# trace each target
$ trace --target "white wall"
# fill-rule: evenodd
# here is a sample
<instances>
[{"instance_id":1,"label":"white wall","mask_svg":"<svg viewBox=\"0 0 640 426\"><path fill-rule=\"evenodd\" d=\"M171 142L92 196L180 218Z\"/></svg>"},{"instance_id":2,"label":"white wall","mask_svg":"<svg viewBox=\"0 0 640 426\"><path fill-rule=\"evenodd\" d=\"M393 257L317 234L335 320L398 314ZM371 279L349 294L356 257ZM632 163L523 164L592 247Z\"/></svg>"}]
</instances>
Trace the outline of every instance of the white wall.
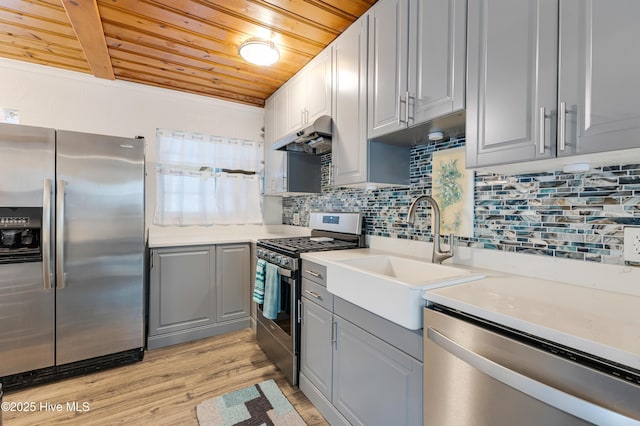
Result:
<instances>
[{"instance_id":1,"label":"white wall","mask_svg":"<svg viewBox=\"0 0 640 426\"><path fill-rule=\"evenodd\" d=\"M260 108L128 82L104 80L85 74L0 58L0 107L20 110L20 124L127 137L144 136L146 140L147 172L147 223L151 222L155 200L155 128L162 128L195 132L226 137L260 141L264 110Z\"/></svg>"}]
</instances>

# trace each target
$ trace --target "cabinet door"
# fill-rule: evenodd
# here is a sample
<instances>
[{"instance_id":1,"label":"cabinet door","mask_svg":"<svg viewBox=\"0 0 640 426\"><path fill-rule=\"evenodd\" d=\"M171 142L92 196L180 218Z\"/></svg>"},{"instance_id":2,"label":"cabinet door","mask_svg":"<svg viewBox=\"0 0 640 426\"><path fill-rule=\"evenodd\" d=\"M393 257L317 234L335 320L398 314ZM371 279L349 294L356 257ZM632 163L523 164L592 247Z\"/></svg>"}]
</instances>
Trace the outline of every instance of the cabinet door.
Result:
<instances>
[{"instance_id":1,"label":"cabinet door","mask_svg":"<svg viewBox=\"0 0 640 426\"><path fill-rule=\"evenodd\" d=\"M250 274L251 269L250 258L250 249L248 244L240 244L236 245L218 245L216 248L216 259L217 273L216 277L217 311L216 321L220 322L249 317L249 308L250 299L249 292L251 287Z\"/></svg>"},{"instance_id":2,"label":"cabinet door","mask_svg":"<svg viewBox=\"0 0 640 426\"><path fill-rule=\"evenodd\" d=\"M637 148L640 144L640 86L637 81L640 74L640 54L638 54L640 3L636 0L587 1L582 0L561 0L560 5L560 36L559 103L564 102L566 106L566 127L559 129L558 156L609 151L628 148ZM564 150L561 144L563 135L565 139Z\"/></svg>"},{"instance_id":3,"label":"cabinet door","mask_svg":"<svg viewBox=\"0 0 640 426\"><path fill-rule=\"evenodd\" d=\"M157 335L212 324L216 321L215 290L214 278L215 274L215 248L207 246L201 247L171 248L152 250L152 266L150 274L149 336Z\"/></svg>"},{"instance_id":4,"label":"cabinet door","mask_svg":"<svg viewBox=\"0 0 640 426\"><path fill-rule=\"evenodd\" d=\"M481 166L547 158L555 156L555 134L557 90L557 30L558 0L477 0L468 3L468 62L466 126L467 166Z\"/></svg>"},{"instance_id":5,"label":"cabinet door","mask_svg":"<svg viewBox=\"0 0 640 426\"><path fill-rule=\"evenodd\" d=\"M410 2L410 15L408 84L410 96L409 101L409 109L412 113L409 117L409 125L419 124L464 108L465 102L466 54L466 24L467 0L420 0Z\"/></svg>"},{"instance_id":6,"label":"cabinet door","mask_svg":"<svg viewBox=\"0 0 640 426\"><path fill-rule=\"evenodd\" d=\"M407 83L408 27L409 21L408 0L383 0L376 4L370 14L369 48L368 109L368 138L374 138L407 127L406 107Z\"/></svg>"},{"instance_id":7,"label":"cabinet door","mask_svg":"<svg viewBox=\"0 0 640 426\"><path fill-rule=\"evenodd\" d=\"M305 113L306 103L307 77L305 69L294 76L286 85L286 126L284 134L288 134L292 132L300 130L304 127L306 115Z\"/></svg>"},{"instance_id":8,"label":"cabinet door","mask_svg":"<svg viewBox=\"0 0 640 426\"><path fill-rule=\"evenodd\" d=\"M264 157L265 161L264 178L264 193L267 195L278 194L285 191L286 152L282 151L274 151L272 147L279 137L283 136L282 131L283 127L282 123L284 119L285 93L282 91L278 91L268 99L265 104L265 150Z\"/></svg>"},{"instance_id":9,"label":"cabinet door","mask_svg":"<svg viewBox=\"0 0 640 426\"><path fill-rule=\"evenodd\" d=\"M300 370L317 388L329 401L331 401L332 365L332 344L331 340L332 326L332 313L305 298L302 298L303 312L301 328L301 336L300 359L301 361Z\"/></svg>"},{"instance_id":10,"label":"cabinet door","mask_svg":"<svg viewBox=\"0 0 640 426\"><path fill-rule=\"evenodd\" d=\"M334 167L333 176L335 185L341 185L365 182L367 174L367 129L366 125L367 55L368 18L366 14L349 27L334 43L334 52L335 80L333 86L333 97L334 101L333 116L332 162Z\"/></svg>"},{"instance_id":11,"label":"cabinet door","mask_svg":"<svg viewBox=\"0 0 640 426\"><path fill-rule=\"evenodd\" d=\"M306 68L307 80L307 103L305 113L305 125L310 125L319 117L323 115L331 116L331 97L332 75L332 49L330 45L318 55L313 60Z\"/></svg>"},{"instance_id":12,"label":"cabinet door","mask_svg":"<svg viewBox=\"0 0 640 426\"><path fill-rule=\"evenodd\" d=\"M422 425L422 364L411 357L338 316L334 316L337 323L337 341L334 348L333 387L333 404L352 424L369 425Z\"/></svg>"}]
</instances>

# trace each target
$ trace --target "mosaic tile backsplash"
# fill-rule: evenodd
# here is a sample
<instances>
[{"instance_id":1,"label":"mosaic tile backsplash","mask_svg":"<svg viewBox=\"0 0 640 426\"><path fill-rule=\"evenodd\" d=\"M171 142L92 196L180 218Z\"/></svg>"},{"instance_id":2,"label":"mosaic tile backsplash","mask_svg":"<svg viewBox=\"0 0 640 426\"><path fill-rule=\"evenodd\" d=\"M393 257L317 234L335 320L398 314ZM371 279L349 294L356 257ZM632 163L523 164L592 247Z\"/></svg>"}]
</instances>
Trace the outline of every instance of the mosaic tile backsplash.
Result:
<instances>
[{"instance_id":1,"label":"mosaic tile backsplash","mask_svg":"<svg viewBox=\"0 0 640 426\"><path fill-rule=\"evenodd\" d=\"M606 263L622 263L623 229L625 225L640 225L640 163L599 168L586 173L549 172L508 176L476 172L474 198L474 238L459 238L458 245L576 259ZM428 241L432 241L430 209L423 207L418 210L414 226L405 223L410 202L417 196L431 193L431 158L434 151L464 146L464 139L452 140L412 148L410 166L410 186L406 188L384 188L372 190L332 187L331 154L325 154L322 159L322 194L288 197L283 200L283 223L293 225L293 213L299 213L301 226L308 226L309 212L317 210L332 211L359 211L363 213L365 233L371 235Z\"/></svg>"}]
</instances>

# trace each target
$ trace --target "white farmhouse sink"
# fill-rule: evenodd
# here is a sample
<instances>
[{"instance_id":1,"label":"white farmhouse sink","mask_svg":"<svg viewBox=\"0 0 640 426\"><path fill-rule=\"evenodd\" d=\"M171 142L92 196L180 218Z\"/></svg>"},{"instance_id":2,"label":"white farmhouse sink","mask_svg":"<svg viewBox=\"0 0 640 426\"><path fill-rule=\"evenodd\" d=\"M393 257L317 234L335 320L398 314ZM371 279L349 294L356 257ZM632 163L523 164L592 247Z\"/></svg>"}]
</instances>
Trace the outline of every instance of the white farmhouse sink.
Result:
<instances>
[{"instance_id":1,"label":"white farmhouse sink","mask_svg":"<svg viewBox=\"0 0 640 426\"><path fill-rule=\"evenodd\" d=\"M327 265L327 290L335 295L409 329L415 330L422 328L422 309L424 305L421 292L427 288L434 288L466 282L484 278L484 276L465 269L387 255L373 255L360 258L349 259L332 262Z\"/></svg>"}]
</instances>

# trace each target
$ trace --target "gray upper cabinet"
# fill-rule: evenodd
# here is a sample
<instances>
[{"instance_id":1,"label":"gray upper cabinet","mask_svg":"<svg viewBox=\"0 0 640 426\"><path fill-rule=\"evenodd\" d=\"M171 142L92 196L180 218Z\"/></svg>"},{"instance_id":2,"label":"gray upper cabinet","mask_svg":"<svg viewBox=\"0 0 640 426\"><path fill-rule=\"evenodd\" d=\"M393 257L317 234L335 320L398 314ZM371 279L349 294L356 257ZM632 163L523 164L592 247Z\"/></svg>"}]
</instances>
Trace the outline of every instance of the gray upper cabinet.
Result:
<instances>
[{"instance_id":1,"label":"gray upper cabinet","mask_svg":"<svg viewBox=\"0 0 640 426\"><path fill-rule=\"evenodd\" d=\"M369 53L367 49L368 35L373 21L369 15L365 15L348 28L334 43L334 57L335 71L333 116L334 120L334 133L332 143L333 178L335 186L376 184L391 185L409 185L409 168L410 150L408 146L393 145L367 140L367 68L372 65L366 61Z\"/></svg>"},{"instance_id":2,"label":"gray upper cabinet","mask_svg":"<svg viewBox=\"0 0 640 426\"><path fill-rule=\"evenodd\" d=\"M640 39L640 26L637 21L640 16L640 2L636 0L560 0L560 48L558 110L564 105L566 112L563 128L559 129L558 155L562 156L640 147L640 86L637 81L640 71L640 55L637 50Z\"/></svg>"},{"instance_id":3,"label":"gray upper cabinet","mask_svg":"<svg viewBox=\"0 0 640 426\"><path fill-rule=\"evenodd\" d=\"M332 157L334 184L339 186L367 181L367 133L366 122L367 58L368 17L366 14L358 20L334 41L334 72L335 80L333 86L333 120Z\"/></svg>"},{"instance_id":4,"label":"gray upper cabinet","mask_svg":"<svg viewBox=\"0 0 640 426\"><path fill-rule=\"evenodd\" d=\"M464 109L465 105L466 51L467 0L424 0L410 2L410 17L414 20L410 23L408 69L409 112L408 117L409 125L419 124L450 113Z\"/></svg>"},{"instance_id":5,"label":"gray upper cabinet","mask_svg":"<svg viewBox=\"0 0 640 426\"><path fill-rule=\"evenodd\" d=\"M315 119L322 115L331 115L331 96L332 58L330 45L319 54L287 83L284 89L286 93L287 105L287 116L285 134L291 133L311 124Z\"/></svg>"},{"instance_id":6,"label":"gray upper cabinet","mask_svg":"<svg viewBox=\"0 0 640 426\"><path fill-rule=\"evenodd\" d=\"M273 145L280 137L284 136L284 130L285 92L278 91L265 101L265 130L264 157L265 161L264 170L264 195L271 195L281 194L287 191L286 182L287 154L283 151L276 151L272 149Z\"/></svg>"},{"instance_id":7,"label":"gray upper cabinet","mask_svg":"<svg viewBox=\"0 0 640 426\"><path fill-rule=\"evenodd\" d=\"M311 124L319 117L323 115L331 116L332 100L332 47L328 46L306 67L307 81L306 124L307 125Z\"/></svg>"},{"instance_id":8,"label":"gray upper cabinet","mask_svg":"<svg viewBox=\"0 0 640 426\"><path fill-rule=\"evenodd\" d=\"M465 105L466 23L467 0L382 0L372 9L369 51L369 62L368 137L374 138L427 122L434 119L463 109Z\"/></svg>"},{"instance_id":9,"label":"gray upper cabinet","mask_svg":"<svg viewBox=\"0 0 640 426\"><path fill-rule=\"evenodd\" d=\"M369 92L368 107L368 137L372 138L392 132L406 127L406 119L405 112L408 74L407 67L409 28L409 0L382 0L374 6L369 14L370 23L369 40L369 67L368 88Z\"/></svg>"},{"instance_id":10,"label":"gray upper cabinet","mask_svg":"<svg viewBox=\"0 0 640 426\"><path fill-rule=\"evenodd\" d=\"M467 147L467 167L474 167L507 164L638 147L640 135L640 88L634 81L640 70L640 56L629 53L637 50L637 42L640 38L640 28L635 21L640 14L640 2L631 0L593 1L569 0L531 0L515 2L508 0L479 0L470 3L468 13Z\"/></svg>"},{"instance_id":11,"label":"gray upper cabinet","mask_svg":"<svg viewBox=\"0 0 640 426\"><path fill-rule=\"evenodd\" d=\"M286 90L286 124L284 135L301 129L305 123L307 78L306 74L298 73L287 83Z\"/></svg>"},{"instance_id":12,"label":"gray upper cabinet","mask_svg":"<svg viewBox=\"0 0 640 426\"><path fill-rule=\"evenodd\" d=\"M514 1L510 0L477 0L469 3L468 16L468 58L466 132L467 157L466 161L467 167L513 162L555 156L555 146L549 145L549 138L554 138L553 118L556 102L557 42L557 1L539 0Z\"/></svg>"},{"instance_id":13,"label":"gray upper cabinet","mask_svg":"<svg viewBox=\"0 0 640 426\"><path fill-rule=\"evenodd\" d=\"M216 313L216 320L219 322L233 320L249 316L249 308L250 298L249 291L251 287L250 274L251 269L250 254L250 247L246 244L234 244L230 245L218 245L216 249L216 263L217 267L216 284L216 294L217 298Z\"/></svg>"}]
</instances>

